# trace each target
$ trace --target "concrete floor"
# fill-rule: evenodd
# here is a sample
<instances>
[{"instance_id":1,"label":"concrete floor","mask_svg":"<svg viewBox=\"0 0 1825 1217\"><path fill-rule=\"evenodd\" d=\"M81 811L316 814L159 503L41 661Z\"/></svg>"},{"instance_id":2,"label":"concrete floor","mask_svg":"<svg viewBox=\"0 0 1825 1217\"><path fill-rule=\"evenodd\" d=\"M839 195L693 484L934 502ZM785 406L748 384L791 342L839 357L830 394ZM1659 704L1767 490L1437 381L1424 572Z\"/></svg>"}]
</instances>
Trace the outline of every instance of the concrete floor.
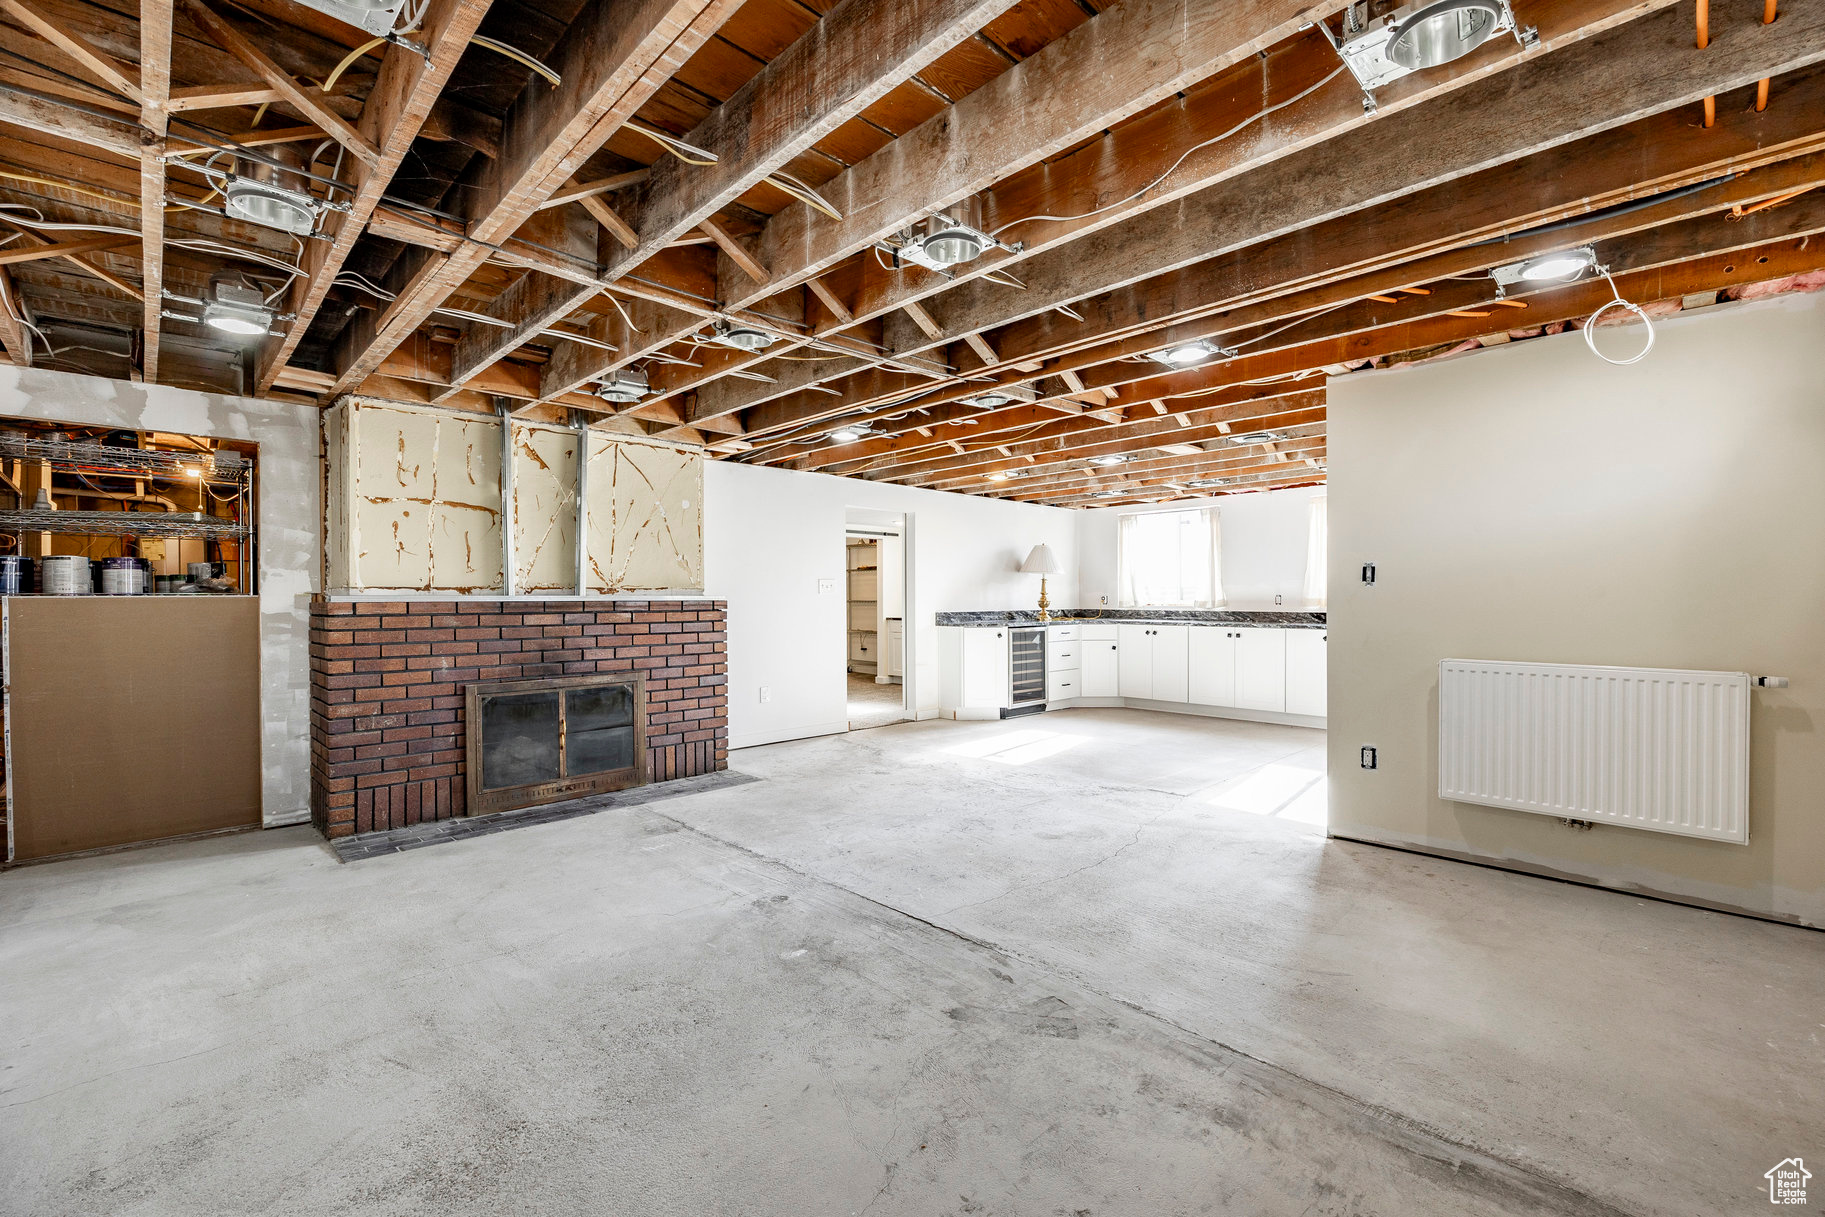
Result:
<instances>
[{"instance_id":1,"label":"concrete floor","mask_svg":"<svg viewBox=\"0 0 1825 1217\"><path fill-rule=\"evenodd\" d=\"M868 729L906 720L910 717L904 709L904 687L898 684L880 685L870 676L848 673L847 678L847 717L850 730Z\"/></svg>"},{"instance_id":2,"label":"concrete floor","mask_svg":"<svg viewBox=\"0 0 1825 1217\"><path fill-rule=\"evenodd\" d=\"M735 766L766 781L342 866L302 828L21 869L0 878L0 1211L9 1214L886 1214L1710 1214L1764 1211L1763 1172L1787 1156L1825 1157L1825 935L1341 842L1309 823L1322 795L1322 733L1129 711L1077 711L995 723L919 723L738 753Z\"/></svg>"}]
</instances>

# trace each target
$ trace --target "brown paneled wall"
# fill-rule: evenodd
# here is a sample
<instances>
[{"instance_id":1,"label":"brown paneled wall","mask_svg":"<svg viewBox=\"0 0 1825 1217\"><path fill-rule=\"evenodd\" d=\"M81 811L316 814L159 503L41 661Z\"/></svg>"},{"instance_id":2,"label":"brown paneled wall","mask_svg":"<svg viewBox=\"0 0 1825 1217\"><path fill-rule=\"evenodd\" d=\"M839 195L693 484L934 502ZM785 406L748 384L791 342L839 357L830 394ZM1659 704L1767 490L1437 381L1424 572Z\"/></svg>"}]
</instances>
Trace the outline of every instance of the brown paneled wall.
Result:
<instances>
[{"instance_id":1,"label":"brown paneled wall","mask_svg":"<svg viewBox=\"0 0 1825 1217\"><path fill-rule=\"evenodd\" d=\"M321 602L313 605L311 629L312 817L320 832L335 837L463 815L465 798L463 701L466 683L633 671L645 675L648 717L646 734L651 780L660 781L723 769L727 765L726 602L705 600L490 601L449 599L376 602Z\"/></svg>"}]
</instances>

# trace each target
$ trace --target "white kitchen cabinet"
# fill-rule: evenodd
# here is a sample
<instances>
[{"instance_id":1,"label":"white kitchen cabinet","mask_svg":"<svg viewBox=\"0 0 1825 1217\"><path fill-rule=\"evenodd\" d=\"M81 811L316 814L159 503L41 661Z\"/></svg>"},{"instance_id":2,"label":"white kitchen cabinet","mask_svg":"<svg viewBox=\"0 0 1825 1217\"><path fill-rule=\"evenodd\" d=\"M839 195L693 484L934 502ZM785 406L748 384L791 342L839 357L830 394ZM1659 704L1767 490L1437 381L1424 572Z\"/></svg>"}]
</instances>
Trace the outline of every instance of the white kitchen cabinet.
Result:
<instances>
[{"instance_id":1,"label":"white kitchen cabinet","mask_svg":"<svg viewBox=\"0 0 1825 1217\"><path fill-rule=\"evenodd\" d=\"M1190 665L1188 699L1193 704L1217 707L1232 707L1236 705L1236 629L1214 626L1190 627L1189 654Z\"/></svg>"},{"instance_id":2,"label":"white kitchen cabinet","mask_svg":"<svg viewBox=\"0 0 1825 1217\"><path fill-rule=\"evenodd\" d=\"M1087 639L1082 642L1079 694L1083 697L1119 697L1119 643L1111 630L1109 638Z\"/></svg>"},{"instance_id":3,"label":"white kitchen cabinet","mask_svg":"<svg viewBox=\"0 0 1825 1217\"><path fill-rule=\"evenodd\" d=\"M1123 697L1179 702L1188 701L1189 656L1189 626L1123 624L1118 626L1118 694Z\"/></svg>"},{"instance_id":4,"label":"white kitchen cabinet","mask_svg":"<svg viewBox=\"0 0 1825 1217\"><path fill-rule=\"evenodd\" d=\"M1285 711L1289 713L1322 717L1327 714L1327 631L1322 629L1294 629L1286 631L1286 670Z\"/></svg>"},{"instance_id":5,"label":"white kitchen cabinet","mask_svg":"<svg viewBox=\"0 0 1825 1217\"><path fill-rule=\"evenodd\" d=\"M1159 701L1184 702L1188 700L1189 659L1188 652L1190 626L1157 626L1153 628L1152 685L1152 698Z\"/></svg>"},{"instance_id":6,"label":"white kitchen cabinet","mask_svg":"<svg viewBox=\"0 0 1825 1217\"><path fill-rule=\"evenodd\" d=\"M971 708L1000 708L1011 704L1010 686L1009 640L1006 628L988 627L961 629L962 674L961 679L961 706Z\"/></svg>"},{"instance_id":7,"label":"white kitchen cabinet","mask_svg":"<svg viewBox=\"0 0 1825 1217\"><path fill-rule=\"evenodd\" d=\"M1151 626L1122 624L1117 627L1119 664L1118 693L1121 697L1151 698L1153 677Z\"/></svg>"},{"instance_id":8,"label":"white kitchen cabinet","mask_svg":"<svg viewBox=\"0 0 1825 1217\"><path fill-rule=\"evenodd\" d=\"M1239 708L1277 712L1286 710L1286 629L1239 626L1236 630L1236 693L1234 705Z\"/></svg>"},{"instance_id":9,"label":"white kitchen cabinet","mask_svg":"<svg viewBox=\"0 0 1825 1217\"><path fill-rule=\"evenodd\" d=\"M904 678L904 627L902 619L894 618L886 622L885 640L881 660L883 666L882 675L894 678Z\"/></svg>"}]
</instances>

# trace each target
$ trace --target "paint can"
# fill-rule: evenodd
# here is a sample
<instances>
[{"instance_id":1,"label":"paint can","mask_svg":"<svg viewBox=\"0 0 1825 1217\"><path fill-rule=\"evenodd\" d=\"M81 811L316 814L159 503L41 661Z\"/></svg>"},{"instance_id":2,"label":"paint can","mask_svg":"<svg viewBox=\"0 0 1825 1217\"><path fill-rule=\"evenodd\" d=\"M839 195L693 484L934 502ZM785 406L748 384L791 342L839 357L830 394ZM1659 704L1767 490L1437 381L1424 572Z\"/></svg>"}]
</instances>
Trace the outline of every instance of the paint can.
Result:
<instances>
[{"instance_id":1,"label":"paint can","mask_svg":"<svg viewBox=\"0 0 1825 1217\"><path fill-rule=\"evenodd\" d=\"M185 576L177 575L160 574L155 577L156 590L158 594L169 594L176 593L178 589L185 581Z\"/></svg>"},{"instance_id":2,"label":"paint can","mask_svg":"<svg viewBox=\"0 0 1825 1217\"><path fill-rule=\"evenodd\" d=\"M188 580L192 583L210 579L220 579L224 577L227 564L219 562L192 562L187 564Z\"/></svg>"},{"instance_id":3,"label":"paint can","mask_svg":"<svg viewBox=\"0 0 1825 1217\"><path fill-rule=\"evenodd\" d=\"M141 595L147 593L150 576L150 561L135 557L109 557L101 561L101 593L105 595Z\"/></svg>"},{"instance_id":4,"label":"paint can","mask_svg":"<svg viewBox=\"0 0 1825 1217\"><path fill-rule=\"evenodd\" d=\"M21 595L32 594L34 590L34 565L31 557L20 555L0 555L0 595Z\"/></svg>"},{"instance_id":5,"label":"paint can","mask_svg":"<svg viewBox=\"0 0 1825 1217\"><path fill-rule=\"evenodd\" d=\"M42 559L40 563L41 592L45 595L60 595L65 596L90 594L93 590L92 564L90 559L81 556L65 555L52 555Z\"/></svg>"}]
</instances>

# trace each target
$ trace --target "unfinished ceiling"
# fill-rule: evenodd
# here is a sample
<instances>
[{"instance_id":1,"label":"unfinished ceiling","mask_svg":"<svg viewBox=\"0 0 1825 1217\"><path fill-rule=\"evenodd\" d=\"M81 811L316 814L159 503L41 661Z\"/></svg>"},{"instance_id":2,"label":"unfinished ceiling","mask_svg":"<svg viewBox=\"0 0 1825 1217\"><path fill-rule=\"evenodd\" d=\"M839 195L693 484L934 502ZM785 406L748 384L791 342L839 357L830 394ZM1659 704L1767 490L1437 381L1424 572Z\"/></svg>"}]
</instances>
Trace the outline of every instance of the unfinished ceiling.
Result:
<instances>
[{"instance_id":1,"label":"unfinished ceiling","mask_svg":"<svg viewBox=\"0 0 1825 1217\"><path fill-rule=\"evenodd\" d=\"M12 361L221 390L333 400L346 393L554 420L587 410L603 429L707 447L713 456L1055 504L1148 501L1313 482L1325 476L1325 377L1573 328L1618 295L1654 314L1821 282L1824 253L1825 95L1825 5L1794 0L1447 0L1431 32L1474 30L1479 46L1429 67L1419 8L1294 0L745 0L431 0L388 7L340 0L0 0L0 341ZM1490 270L1573 248L1609 273L1498 284ZM1597 333L1606 351L1637 336Z\"/></svg>"}]
</instances>

